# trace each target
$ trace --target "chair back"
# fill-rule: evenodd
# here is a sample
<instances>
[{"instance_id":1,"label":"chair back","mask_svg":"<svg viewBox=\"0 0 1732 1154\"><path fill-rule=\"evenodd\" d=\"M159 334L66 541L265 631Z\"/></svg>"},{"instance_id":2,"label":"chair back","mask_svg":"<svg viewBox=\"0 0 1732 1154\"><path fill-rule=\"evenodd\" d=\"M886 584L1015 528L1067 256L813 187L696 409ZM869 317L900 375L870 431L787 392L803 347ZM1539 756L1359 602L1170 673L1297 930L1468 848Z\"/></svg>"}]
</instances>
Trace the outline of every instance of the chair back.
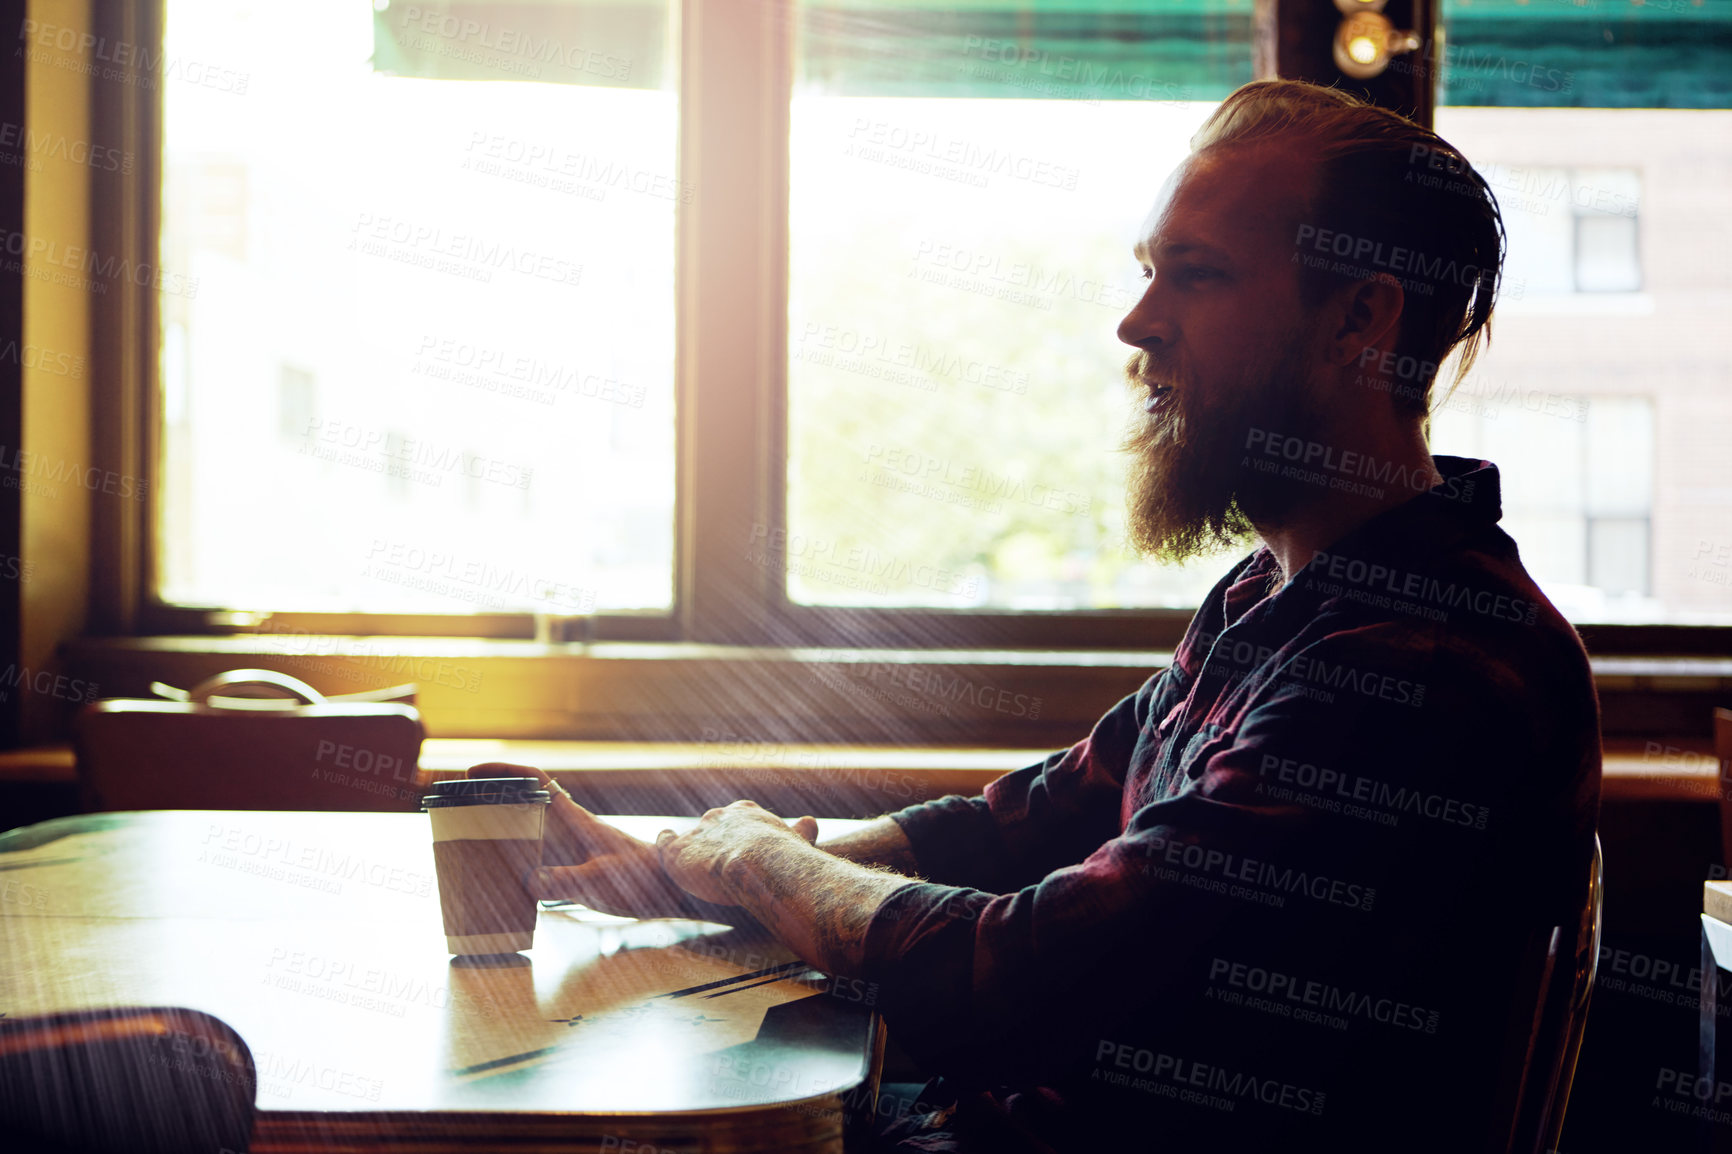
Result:
<instances>
[{"instance_id":1,"label":"chair back","mask_svg":"<svg viewBox=\"0 0 1732 1154\"><path fill-rule=\"evenodd\" d=\"M83 1154L230 1154L248 1149L255 1115L256 1074L252 1058L240 1036L214 1016L190 1009L128 1007L0 1019L0 1133L5 1133L9 1152L56 1151Z\"/></svg>"},{"instance_id":2,"label":"chair back","mask_svg":"<svg viewBox=\"0 0 1732 1154\"><path fill-rule=\"evenodd\" d=\"M106 699L85 706L75 718L74 748L85 810L200 809L408 812L418 808L417 772L423 729L417 710L403 703L325 699L306 684L273 672L245 670L213 678L179 700ZM244 684L295 694L291 700L219 696Z\"/></svg>"},{"instance_id":3,"label":"chair back","mask_svg":"<svg viewBox=\"0 0 1732 1154\"><path fill-rule=\"evenodd\" d=\"M1595 832L1585 899L1578 921L1553 927L1539 975L1538 996L1532 1003L1524 1057L1515 1083L1507 1154L1549 1154L1557 1149L1584 1031L1598 963L1603 904L1603 873L1601 843Z\"/></svg>"},{"instance_id":4,"label":"chair back","mask_svg":"<svg viewBox=\"0 0 1732 1154\"><path fill-rule=\"evenodd\" d=\"M1718 800L1722 832L1721 864L1732 870L1732 709L1717 707L1714 712L1714 731L1717 774Z\"/></svg>"}]
</instances>

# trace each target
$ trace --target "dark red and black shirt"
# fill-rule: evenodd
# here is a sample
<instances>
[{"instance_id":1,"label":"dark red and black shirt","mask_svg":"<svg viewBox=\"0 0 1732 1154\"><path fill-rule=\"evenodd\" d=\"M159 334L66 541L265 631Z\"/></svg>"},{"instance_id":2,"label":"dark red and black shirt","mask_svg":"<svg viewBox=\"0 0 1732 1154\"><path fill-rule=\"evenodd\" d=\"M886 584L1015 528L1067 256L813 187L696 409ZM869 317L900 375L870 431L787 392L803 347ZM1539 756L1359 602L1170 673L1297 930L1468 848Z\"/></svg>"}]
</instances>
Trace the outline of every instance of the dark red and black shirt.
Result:
<instances>
[{"instance_id":1,"label":"dark red and black shirt","mask_svg":"<svg viewBox=\"0 0 1732 1154\"><path fill-rule=\"evenodd\" d=\"M1535 932L1579 917L1598 802L1600 754L1597 700L1581 640L1524 571L1514 542L1502 529L1497 469L1486 462L1437 456L1444 482L1362 525L1286 582L1266 547L1233 566L1197 612L1171 664L1110 710L1082 742L993 782L978 798L948 797L895 813L926 879L895 890L872 919L861 976L877 982L890 1031L962 1096L940 1131L907 1137L907 1149L1233 1149L1279 1138L1350 1142L1400 1135L1403 1150L1482 1144L1500 1077L1499 1050L1517 985L1518 954Z\"/></svg>"}]
</instances>

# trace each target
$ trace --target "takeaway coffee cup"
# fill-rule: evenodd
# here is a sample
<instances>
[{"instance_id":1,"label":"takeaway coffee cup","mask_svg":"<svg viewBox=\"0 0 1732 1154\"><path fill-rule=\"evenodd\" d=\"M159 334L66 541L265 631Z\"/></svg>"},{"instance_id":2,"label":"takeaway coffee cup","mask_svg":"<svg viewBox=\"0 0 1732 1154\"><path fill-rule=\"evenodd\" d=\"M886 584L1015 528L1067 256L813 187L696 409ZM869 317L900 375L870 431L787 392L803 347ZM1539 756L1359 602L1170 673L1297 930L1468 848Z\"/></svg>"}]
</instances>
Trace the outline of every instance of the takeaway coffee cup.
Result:
<instances>
[{"instance_id":1,"label":"takeaway coffee cup","mask_svg":"<svg viewBox=\"0 0 1732 1154\"><path fill-rule=\"evenodd\" d=\"M504 954L531 948L538 904L522 885L526 873L540 864L545 815L550 796L535 777L456 779L439 783L422 800L422 808L430 814L439 893L449 953L460 955Z\"/></svg>"}]
</instances>

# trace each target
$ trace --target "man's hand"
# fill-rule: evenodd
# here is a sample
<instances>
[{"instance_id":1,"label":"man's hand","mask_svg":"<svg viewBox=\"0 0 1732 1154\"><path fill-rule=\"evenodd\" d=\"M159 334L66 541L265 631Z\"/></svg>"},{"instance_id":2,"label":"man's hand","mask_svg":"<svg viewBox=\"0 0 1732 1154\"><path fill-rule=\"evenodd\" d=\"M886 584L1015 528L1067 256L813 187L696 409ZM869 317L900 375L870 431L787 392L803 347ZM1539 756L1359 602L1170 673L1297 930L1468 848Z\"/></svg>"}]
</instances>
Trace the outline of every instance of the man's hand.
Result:
<instances>
[{"instance_id":1,"label":"man's hand","mask_svg":"<svg viewBox=\"0 0 1732 1154\"><path fill-rule=\"evenodd\" d=\"M681 835L665 829L658 836L656 844L664 873L686 892L706 902L737 906L741 899L735 891L738 868L749 856L773 852L778 845L788 846L793 838L810 845L816 841L817 823L813 817L802 817L790 825L751 801L737 801L726 807L707 811L694 828Z\"/></svg>"},{"instance_id":2,"label":"man's hand","mask_svg":"<svg viewBox=\"0 0 1732 1154\"><path fill-rule=\"evenodd\" d=\"M535 776L552 795L543 838L542 866L526 880L526 888L537 899L571 899L605 913L631 917L697 917L686 894L664 876L655 848L604 823L577 802L544 771L535 767L505 763L485 763L469 768L467 777Z\"/></svg>"},{"instance_id":3,"label":"man's hand","mask_svg":"<svg viewBox=\"0 0 1732 1154\"><path fill-rule=\"evenodd\" d=\"M852 974L861 963L867 929L881 901L913 879L892 872L868 868L814 848L817 820L806 816L790 824L746 800L706 813L695 828L682 836L665 830L651 846L612 827L576 803L548 774L534 767L488 762L468 770L470 777L534 776L553 794L544 841L543 862L527 887L536 898L569 898L604 912L625 916L698 918L732 925L752 917L801 958L833 974Z\"/></svg>"},{"instance_id":4,"label":"man's hand","mask_svg":"<svg viewBox=\"0 0 1732 1154\"><path fill-rule=\"evenodd\" d=\"M606 823L579 804L543 770L535 767L505 763L484 763L469 768L467 776L475 778L518 776L536 777L552 796L543 839L542 866L526 880L526 889L537 899L569 899L608 914L642 918L671 917L728 921L740 921L740 911L698 900L681 889L663 871L657 846L638 840Z\"/></svg>"}]
</instances>

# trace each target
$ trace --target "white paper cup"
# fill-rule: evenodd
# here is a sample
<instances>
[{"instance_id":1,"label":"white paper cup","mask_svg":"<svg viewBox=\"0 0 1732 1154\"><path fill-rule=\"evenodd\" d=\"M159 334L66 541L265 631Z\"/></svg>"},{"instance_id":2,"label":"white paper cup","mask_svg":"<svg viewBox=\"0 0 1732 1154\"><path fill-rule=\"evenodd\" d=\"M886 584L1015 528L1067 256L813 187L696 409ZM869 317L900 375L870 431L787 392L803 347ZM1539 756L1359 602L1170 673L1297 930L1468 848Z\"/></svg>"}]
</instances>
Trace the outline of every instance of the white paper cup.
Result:
<instances>
[{"instance_id":1,"label":"white paper cup","mask_svg":"<svg viewBox=\"0 0 1732 1154\"><path fill-rule=\"evenodd\" d=\"M493 779L460 779L438 784L421 802L430 815L443 920L449 953L461 955L502 954L531 948L538 905L522 884L526 874L540 864L548 795L536 778L501 778Z\"/></svg>"}]
</instances>

